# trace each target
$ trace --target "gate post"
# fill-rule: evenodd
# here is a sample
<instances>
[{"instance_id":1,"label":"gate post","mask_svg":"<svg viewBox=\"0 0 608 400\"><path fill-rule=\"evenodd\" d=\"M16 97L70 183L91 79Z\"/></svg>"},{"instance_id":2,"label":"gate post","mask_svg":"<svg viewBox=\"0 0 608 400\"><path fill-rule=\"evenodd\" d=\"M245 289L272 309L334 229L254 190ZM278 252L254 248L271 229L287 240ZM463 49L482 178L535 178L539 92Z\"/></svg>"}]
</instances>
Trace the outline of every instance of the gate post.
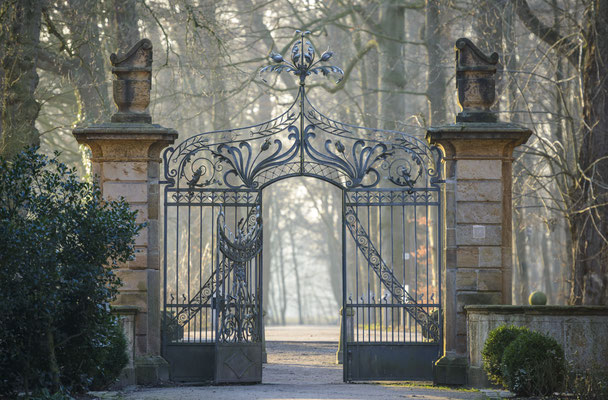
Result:
<instances>
[{"instance_id":1,"label":"gate post","mask_svg":"<svg viewBox=\"0 0 608 400\"><path fill-rule=\"evenodd\" d=\"M74 129L73 133L79 143L89 146L92 153L92 171L99 181L103 198L113 200L123 197L137 213L137 220L147 224L139 234L135 241L136 253L134 259L120 266L117 272L123 283L113 307L114 311L120 315L125 329L131 328L127 335L133 364L130 371L128 366L123 373L122 385L133 384L155 384L168 378L167 362L160 356L160 281L159 220L160 200L159 189L160 153L163 148L173 143L177 137L177 132L151 123L148 107L150 99L152 60L152 43L144 38L123 56L111 55L112 71L115 76L113 83L113 93L118 112L113 115L111 122Z\"/></svg>"},{"instance_id":2,"label":"gate post","mask_svg":"<svg viewBox=\"0 0 608 400\"><path fill-rule=\"evenodd\" d=\"M511 304L512 261L512 165L514 148L526 142L531 134L530 129L510 123L500 122L490 108L495 100L495 77L498 54L494 53L489 57L484 54L468 39L462 38L456 42L456 84L462 112L457 115L455 124L428 128L427 140L442 147L445 155L446 180L445 187L445 268L443 272L444 356L435 363L434 380L437 384L474 384L477 379L484 376L468 370L468 362L466 349L466 318L463 306L471 304Z\"/></svg>"}]
</instances>

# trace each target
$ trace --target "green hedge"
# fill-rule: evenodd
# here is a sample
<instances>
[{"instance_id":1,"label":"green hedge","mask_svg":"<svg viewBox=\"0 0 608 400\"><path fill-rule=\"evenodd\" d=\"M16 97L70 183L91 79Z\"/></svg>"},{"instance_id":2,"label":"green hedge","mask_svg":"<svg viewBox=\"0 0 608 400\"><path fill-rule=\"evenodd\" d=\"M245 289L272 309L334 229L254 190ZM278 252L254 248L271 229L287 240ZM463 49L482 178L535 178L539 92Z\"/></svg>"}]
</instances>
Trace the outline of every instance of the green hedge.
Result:
<instances>
[{"instance_id":1,"label":"green hedge","mask_svg":"<svg viewBox=\"0 0 608 400\"><path fill-rule=\"evenodd\" d=\"M482 352L484 367L491 381L502 385L520 396L546 396L563 389L566 376L566 367L563 349L554 339L524 327L506 326L500 326L490 332Z\"/></svg>"},{"instance_id":2,"label":"green hedge","mask_svg":"<svg viewBox=\"0 0 608 400\"><path fill-rule=\"evenodd\" d=\"M10 161L0 159L0 396L9 397L22 390L27 396L66 393L84 390L92 386L102 387L114 381L126 361L124 337L109 308L109 303L115 298L120 282L114 272L118 264L129 260L133 254L134 238L143 225L135 223L135 214L125 201L103 201L98 185L82 180L75 171L58 162L56 158L48 158L30 148Z\"/></svg>"},{"instance_id":3,"label":"green hedge","mask_svg":"<svg viewBox=\"0 0 608 400\"><path fill-rule=\"evenodd\" d=\"M521 334L508 345L504 352L502 362L502 373L509 390L521 396L547 396L563 389L566 376L566 364L563 350L554 338L535 332L526 332Z\"/></svg>"},{"instance_id":4,"label":"green hedge","mask_svg":"<svg viewBox=\"0 0 608 400\"><path fill-rule=\"evenodd\" d=\"M491 331L484 345L482 352L482 356L485 369L491 382L498 384L505 385L502 374L502 368L501 364L504 352L508 345L519 336L522 332L530 332L526 327L517 327L512 325L510 326L501 326Z\"/></svg>"}]
</instances>

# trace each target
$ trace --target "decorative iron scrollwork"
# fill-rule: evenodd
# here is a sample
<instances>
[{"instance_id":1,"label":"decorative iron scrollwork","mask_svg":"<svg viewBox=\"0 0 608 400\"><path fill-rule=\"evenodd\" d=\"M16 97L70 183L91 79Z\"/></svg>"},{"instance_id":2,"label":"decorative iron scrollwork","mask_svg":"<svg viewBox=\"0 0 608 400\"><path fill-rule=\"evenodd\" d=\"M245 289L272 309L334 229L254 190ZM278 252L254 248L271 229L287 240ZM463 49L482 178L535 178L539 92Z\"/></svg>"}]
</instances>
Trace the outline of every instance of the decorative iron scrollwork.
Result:
<instances>
[{"instance_id":1,"label":"decorative iron scrollwork","mask_svg":"<svg viewBox=\"0 0 608 400\"><path fill-rule=\"evenodd\" d=\"M217 220L218 248L224 259L224 266L216 272L222 275L225 282L227 275L232 274L231 285L227 287L222 285L223 292L218 288L218 295L221 299L218 309L220 322L218 334L218 340L225 342L256 342L260 340L259 329L259 304L256 294L250 290L251 282L248 282L247 271L248 265L262 251L262 223L259 205L244 218L238 224L236 233L232 233L225 223L225 215L223 209L219 212ZM254 288L256 293L258 288Z\"/></svg>"},{"instance_id":2,"label":"decorative iron scrollwork","mask_svg":"<svg viewBox=\"0 0 608 400\"><path fill-rule=\"evenodd\" d=\"M337 83L341 82L345 72L340 68L336 66L319 65L326 62L332 57L334 53L328 50L322 54L318 61L315 62L315 58L316 50L310 41L304 38L312 32L296 30L296 34L300 34L300 39L295 42L292 48L291 55L291 63L285 60L281 54L271 52L270 59L277 64L264 67L260 70L260 74L272 72L280 73L284 71L300 77L300 84L304 86L306 77L312 74L320 74L324 76L338 75Z\"/></svg>"},{"instance_id":3,"label":"decorative iron scrollwork","mask_svg":"<svg viewBox=\"0 0 608 400\"><path fill-rule=\"evenodd\" d=\"M345 217L345 223L358 248L386 289L392 295L394 299L401 303L415 305L415 307L406 307L405 310L416 322L422 328L423 336L429 338L433 341L439 341L439 321L427 312L410 293L406 291L404 286L399 282L383 259L358 219L355 209L351 206L346 206Z\"/></svg>"},{"instance_id":4,"label":"decorative iron scrollwork","mask_svg":"<svg viewBox=\"0 0 608 400\"><path fill-rule=\"evenodd\" d=\"M380 160L384 160L392 153L387 150L387 145L382 143L366 146L366 142L360 139L355 141L351 148L352 158L348 157L345 146L340 139L326 139L324 143L324 152L315 149L310 140L316 137L314 130L315 126L311 124L306 127L304 134L304 149L306 153L312 160L324 165L333 167L343 172L348 178L344 185L348 188L356 187L360 186L365 188L374 186L380 181L380 174L375 167ZM369 178L368 183L364 182L365 178ZM333 144L335 150L331 149Z\"/></svg>"},{"instance_id":5,"label":"decorative iron scrollwork","mask_svg":"<svg viewBox=\"0 0 608 400\"><path fill-rule=\"evenodd\" d=\"M216 170L223 170L223 164L227 164L230 168L226 170L223 176L223 183L232 189L243 188L258 189L259 183L255 178L262 172L287 163L297 156L300 145L299 134L298 129L294 126L288 126L289 133L288 139L293 141L292 146L284 151L282 141L278 139L274 139L272 143L268 137L260 147L259 153L255 155L250 143L242 140L237 146L226 144L220 144L215 150L211 150L213 154L218 160L215 165ZM273 145L275 148L274 152L268 154L268 152Z\"/></svg>"}]
</instances>

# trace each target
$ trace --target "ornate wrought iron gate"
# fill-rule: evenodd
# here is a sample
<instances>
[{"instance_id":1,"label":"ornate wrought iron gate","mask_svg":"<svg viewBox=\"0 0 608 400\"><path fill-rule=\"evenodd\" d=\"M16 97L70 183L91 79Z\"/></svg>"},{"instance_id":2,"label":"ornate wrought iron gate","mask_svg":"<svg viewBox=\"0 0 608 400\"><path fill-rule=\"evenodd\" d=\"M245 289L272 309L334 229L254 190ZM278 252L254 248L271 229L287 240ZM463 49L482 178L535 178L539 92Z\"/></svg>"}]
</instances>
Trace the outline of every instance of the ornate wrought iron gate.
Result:
<instances>
[{"instance_id":1,"label":"ornate wrought iron gate","mask_svg":"<svg viewBox=\"0 0 608 400\"><path fill-rule=\"evenodd\" d=\"M345 345L344 380L431 379L432 363L440 356L441 348L441 195L440 152L420 139L398 132L352 126L326 117L311 104L306 96L305 79L312 74L343 74L338 67L323 65L332 55L326 51L315 63L315 49L300 31L300 38L293 46L291 64L275 53L270 56L276 64L263 68L262 72L291 72L300 77L300 87L296 100L284 113L269 121L249 127L204 133L192 137L164 152L164 194L163 355L170 363L171 378L176 381L261 382L262 286L262 191L269 184L291 176L312 176L341 187L343 193L342 256L343 318L352 322L343 324L342 338Z\"/></svg>"}]
</instances>

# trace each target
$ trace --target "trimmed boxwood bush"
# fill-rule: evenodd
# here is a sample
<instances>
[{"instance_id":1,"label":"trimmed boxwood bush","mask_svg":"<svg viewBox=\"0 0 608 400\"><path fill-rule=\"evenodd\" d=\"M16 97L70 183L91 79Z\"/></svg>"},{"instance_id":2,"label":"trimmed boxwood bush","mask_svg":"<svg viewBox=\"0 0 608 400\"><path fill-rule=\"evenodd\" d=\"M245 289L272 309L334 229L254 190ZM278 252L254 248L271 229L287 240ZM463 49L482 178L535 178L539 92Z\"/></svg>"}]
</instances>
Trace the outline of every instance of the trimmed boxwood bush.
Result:
<instances>
[{"instance_id":1,"label":"trimmed boxwood bush","mask_svg":"<svg viewBox=\"0 0 608 400\"><path fill-rule=\"evenodd\" d=\"M114 271L118 264L128 261L133 254L134 237L143 226L135 222L135 213L125 201L103 201L98 185L83 181L74 170L57 161L57 157L49 158L30 149L9 160L0 159L0 397L13 398L17 392L25 392L25 396L50 394L59 396L63 393L83 391L92 386L103 387L114 380L126 362L124 338L115 318L111 314L109 304L116 296L120 282Z\"/></svg>"},{"instance_id":2,"label":"trimmed boxwood bush","mask_svg":"<svg viewBox=\"0 0 608 400\"><path fill-rule=\"evenodd\" d=\"M504 385L501 367L501 363L505 349L523 332L530 332L526 327L517 327L512 325L508 326L504 325L497 328L491 331L484 345L482 352L484 367L491 382Z\"/></svg>"},{"instance_id":3,"label":"trimmed boxwood bush","mask_svg":"<svg viewBox=\"0 0 608 400\"><path fill-rule=\"evenodd\" d=\"M555 339L536 332L522 332L508 345L504 352L502 360L502 375L510 391L522 396L546 396L562 389L566 375L565 359L563 350Z\"/></svg>"}]
</instances>

